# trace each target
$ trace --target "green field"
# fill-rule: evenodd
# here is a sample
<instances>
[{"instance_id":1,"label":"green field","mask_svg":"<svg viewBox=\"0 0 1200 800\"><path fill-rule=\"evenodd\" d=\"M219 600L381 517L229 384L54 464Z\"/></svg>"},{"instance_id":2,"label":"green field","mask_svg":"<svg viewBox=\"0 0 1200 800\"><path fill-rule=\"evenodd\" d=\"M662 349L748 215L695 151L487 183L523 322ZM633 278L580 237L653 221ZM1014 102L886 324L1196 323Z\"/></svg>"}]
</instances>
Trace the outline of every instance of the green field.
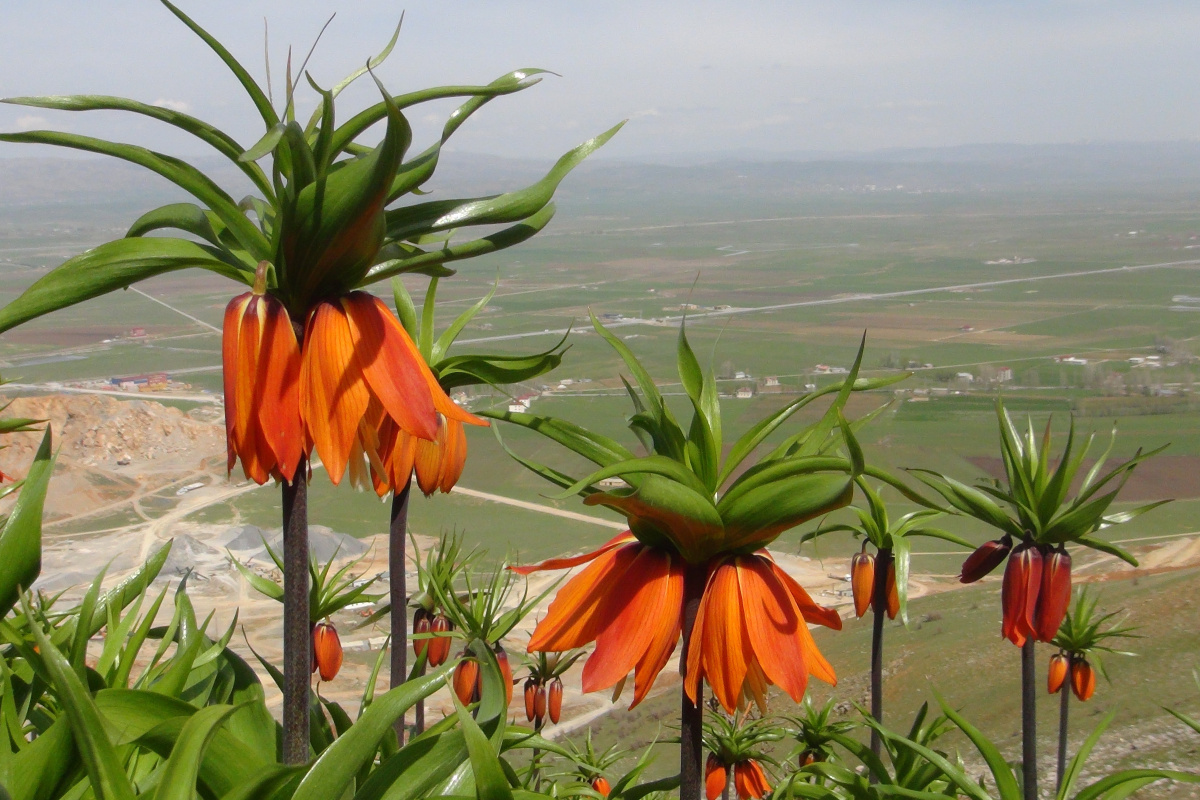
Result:
<instances>
[{"instance_id":1,"label":"green field","mask_svg":"<svg viewBox=\"0 0 1200 800\"><path fill-rule=\"evenodd\" d=\"M561 329L574 325L564 363L556 373L529 385L477 390L472 408L503 406L510 396L547 389L532 411L562 416L634 444L623 419L631 410L616 377L625 371L616 354L589 329L587 313L610 314L614 332L639 354L684 417L688 412L674 370L677 323L680 303L694 304L687 330L695 351L712 366L725 393L750 385L760 392L752 400L724 399L726 442L810 383L823 385L837 377L813 374L816 364L848 367L865 331L864 372L876 376L911 368L913 375L896 389L854 399L855 415L892 402L862 435L870 458L895 472L917 465L982 478L981 465L996 449L994 398L1001 389L1011 410L1064 431L1068 417L1105 437L1114 419L1121 431L1115 451L1119 455L1169 442L1169 462L1139 494L1184 500L1132 524L1121 536L1146 536L1200 529L1199 485L1200 409L1192 394L1200 369L1200 314L1170 311L1175 295L1198 294L1195 264L1044 280L1046 276L1190 260L1196 252L1183 247L1200 227L1200 203L1177 190L1112 190L806 196L674 197L645 190L618 204L611 195L575 196L548 231L520 248L467 263L438 292L442 326L499 281L493 304L463 332L461 349L524 352L553 345ZM5 378L38 385L170 369L196 390L220 391L218 333L129 290L56 313L0 337ZM499 551L515 549L528 559L595 544L609 535L607 529L458 495L413 503L413 527L424 534L454 529ZM0 303L11 298L55 260L112 235L127 223L128 209L75 208L50 214L43 225L30 210L0 212ZM577 502L548 500L552 487L508 460L489 431L472 431L463 487L587 513ZM181 273L140 285L146 293L215 327L234 286L206 274ZM380 531L387 514L374 498L315 482L314 520L361 536ZM193 517L276 525L278 498L266 489ZM506 442L523 454L582 475L588 466L540 438L502 427ZM713 307L748 309L794 303L817 304L705 317ZM1019 281L957 291L925 290L1009 280ZM405 279L419 303L425 278ZM1135 368L1129 359L1149 357L1162 366ZM1087 365L1057 363L1062 354L1086 358ZM900 297L863 299L857 295L914 292ZM146 328L144 341L126 338L133 327ZM1011 381L995 381L1002 366L1012 371ZM1032 263L986 264L1018 256ZM968 536L983 535L951 520Z\"/></svg>"}]
</instances>

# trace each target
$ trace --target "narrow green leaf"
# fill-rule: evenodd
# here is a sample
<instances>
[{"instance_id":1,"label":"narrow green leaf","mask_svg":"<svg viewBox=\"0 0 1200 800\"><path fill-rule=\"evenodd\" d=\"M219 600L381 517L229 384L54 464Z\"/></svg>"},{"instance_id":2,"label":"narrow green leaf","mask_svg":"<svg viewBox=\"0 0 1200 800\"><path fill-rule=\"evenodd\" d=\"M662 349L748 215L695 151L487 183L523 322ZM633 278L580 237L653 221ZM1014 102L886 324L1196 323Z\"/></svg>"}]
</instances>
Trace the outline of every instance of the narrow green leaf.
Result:
<instances>
[{"instance_id":1,"label":"narrow green leaf","mask_svg":"<svg viewBox=\"0 0 1200 800\"><path fill-rule=\"evenodd\" d=\"M411 297L403 283L399 278L392 278L391 283L395 309L399 320L411 338L416 339L418 335L418 320L415 306Z\"/></svg>"},{"instance_id":2,"label":"narrow green leaf","mask_svg":"<svg viewBox=\"0 0 1200 800\"><path fill-rule=\"evenodd\" d=\"M2 99L0 102L18 105L68 111L116 110L129 112L159 120L191 134L212 147L235 163L254 183L258 190L269 197L273 197L270 183L260 168L252 164L238 163L243 148L233 138L208 123L184 113L160 106L146 104L126 98L98 95L74 95L68 96L19 97Z\"/></svg>"},{"instance_id":3,"label":"narrow green leaf","mask_svg":"<svg viewBox=\"0 0 1200 800\"><path fill-rule=\"evenodd\" d=\"M125 773L122 762L104 730L103 724L86 686L82 683L60 651L48 640L39 622L33 622L30 627L39 649L40 659L52 678L57 697L70 721L72 734L95 793L106 800L134 800L134 792ZM24 613L32 620L32 611L26 603L22 602Z\"/></svg>"},{"instance_id":4,"label":"narrow green leaf","mask_svg":"<svg viewBox=\"0 0 1200 800\"><path fill-rule=\"evenodd\" d=\"M110 142L92 137L62 132L44 131L31 131L20 133L0 134L0 142L45 144L106 155L133 163L155 172L191 194L215 212L236 236L238 240L257 260L269 258L268 243L257 227L242 213L237 204L224 190L201 171L180 159L131 144Z\"/></svg>"},{"instance_id":5,"label":"narrow green leaf","mask_svg":"<svg viewBox=\"0 0 1200 800\"><path fill-rule=\"evenodd\" d=\"M376 698L349 732L337 739L322 752L296 790L291 800L323 800L340 796L366 761L374 757L379 741L395 721L419 700L431 694L443 685L452 665L444 665L422 677L407 682Z\"/></svg>"},{"instance_id":6,"label":"narrow green leaf","mask_svg":"<svg viewBox=\"0 0 1200 800\"><path fill-rule=\"evenodd\" d=\"M203 268L242 282L251 283L253 275L215 248L182 239L153 237L120 239L108 242L68 260L37 280L17 298L0 309L0 333L39 316L109 293L154 276L186 268Z\"/></svg>"},{"instance_id":7,"label":"narrow green leaf","mask_svg":"<svg viewBox=\"0 0 1200 800\"><path fill-rule=\"evenodd\" d=\"M52 436L48 425L17 500L0 533L0 618L7 614L17 601L19 594L30 586L40 573L41 561L41 526L44 501L55 459L51 452Z\"/></svg>"},{"instance_id":8,"label":"narrow green leaf","mask_svg":"<svg viewBox=\"0 0 1200 800\"><path fill-rule=\"evenodd\" d=\"M435 364L443 360L453 342L470 321L490 302L498 287L498 276L490 291L482 298L458 316L454 321L437 339L432 345L430 363Z\"/></svg>"},{"instance_id":9,"label":"narrow green leaf","mask_svg":"<svg viewBox=\"0 0 1200 800\"><path fill-rule=\"evenodd\" d=\"M269 127L279 121L266 95L245 69L222 44L175 6L167 0L160 0L166 7L209 46L233 73L249 96L261 115L265 124Z\"/></svg>"},{"instance_id":10,"label":"narrow green leaf","mask_svg":"<svg viewBox=\"0 0 1200 800\"><path fill-rule=\"evenodd\" d=\"M388 212L387 228L389 237L398 240L407 239L415 235L470 225L485 225L515 222L531 216L544 208L550 201L556 188L571 170L615 135L624 123L619 124L565 154L541 180L521 190L482 199L436 201L408 206Z\"/></svg>"},{"instance_id":11,"label":"narrow green leaf","mask_svg":"<svg viewBox=\"0 0 1200 800\"><path fill-rule=\"evenodd\" d=\"M496 252L524 242L542 230L554 216L555 208L554 203L548 203L541 210L514 225L483 237L447 246L427 252L421 251L405 257L390 260L373 265L359 285L366 285L404 273L421 272L432 274L454 274L438 272L443 264Z\"/></svg>"}]
</instances>

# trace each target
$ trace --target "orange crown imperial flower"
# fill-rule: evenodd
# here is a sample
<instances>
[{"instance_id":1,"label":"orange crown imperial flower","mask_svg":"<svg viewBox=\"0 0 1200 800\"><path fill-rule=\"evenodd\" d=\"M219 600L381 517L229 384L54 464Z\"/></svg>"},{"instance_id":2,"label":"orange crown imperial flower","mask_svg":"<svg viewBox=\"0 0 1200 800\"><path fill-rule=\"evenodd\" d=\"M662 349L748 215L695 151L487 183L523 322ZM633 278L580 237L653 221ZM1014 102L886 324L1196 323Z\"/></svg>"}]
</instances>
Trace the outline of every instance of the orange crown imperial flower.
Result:
<instances>
[{"instance_id":1,"label":"orange crown imperial flower","mask_svg":"<svg viewBox=\"0 0 1200 800\"><path fill-rule=\"evenodd\" d=\"M764 551L759 554L731 557L720 562L710 574L689 644L685 686L688 696L696 700L701 679L707 679L718 701L730 714L739 706L744 695L751 697L764 708L767 685L778 685L796 702L802 701L809 673L834 686L837 680L833 669L817 648L807 625L812 622L840 631L842 622L836 611L817 605L803 588L786 573Z\"/></svg>"},{"instance_id":2,"label":"orange crown imperial flower","mask_svg":"<svg viewBox=\"0 0 1200 800\"><path fill-rule=\"evenodd\" d=\"M1036 615L1037 640L1048 643L1056 636L1066 614L1071 600L1071 557L1063 547L1045 556L1043 565L1042 578Z\"/></svg>"},{"instance_id":3,"label":"orange crown imperial flower","mask_svg":"<svg viewBox=\"0 0 1200 800\"><path fill-rule=\"evenodd\" d=\"M581 493L586 504L607 506L625 517L630 529L592 553L516 569L520 573L588 565L561 588L530 639L529 650L559 652L596 642L581 676L585 693L623 685L631 670L634 675L634 706L643 699L674 651L683 630L684 595L699 599L699 610L687 643L685 691L696 701L706 678L723 706L731 712L747 697L762 703L767 685L777 685L799 701L810 673L833 684L835 673L818 651L806 626L810 622L841 628L837 613L819 606L766 554L765 547L788 529L848 504L866 467L852 428L841 412L851 392L884 384L857 379L862 350L845 381L794 401L753 427L724 452L721 417L714 376L701 370L682 328L678 340L679 376L695 411L690 425L679 424L649 374L628 348L593 317L595 331L617 350L636 379L640 393L627 384L636 412L629 423L651 452L641 457L616 441L561 420L518 412L484 412L556 440L600 467L582 480L515 455L518 461L565 489L559 499ZM789 417L824 393L837 396L820 420L790 436L747 471L738 468ZM596 486L609 477L621 477L626 485L603 491ZM832 454L839 441L846 446L849 457ZM886 473L872 471L872 476L896 484Z\"/></svg>"},{"instance_id":4,"label":"orange crown imperial flower","mask_svg":"<svg viewBox=\"0 0 1200 800\"><path fill-rule=\"evenodd\" d=\"M760 764L755 759L746 759L733 766L735 787L739 800L759 799L765 796L771 792L771 787L767 780L766 775Z\"/></svg>"},{"instance_id":5,"label":"orange crown imperial flower","mask_svg":"<svg viewBox=\"0 0 1200 800\"><path fill-rule=\"evenodd\" d=\"M291 482L303 451L303 440L298 391L301 357L300 347L289 315L279 299L265 294L266 262L260 262L252 291L233 298L227 306L224 317L222 344L224 391L228 459L227 468L230 472L239 458L247 478L261 485L271 477Z\"/></svg>"},{"instance_id":6,"label":"orange crown imperial flower","mask_svg":"<svg viewBox=\"0 0 1200 800\"><path fill-rule=\"evenodd\" d=\"M1035 614L1042 579L1043 557L1039 548L1030 542L1017 546L1009 557L1002 584L1002 608L1003 614L1002 635L1018 646L1023 646L1027 638L1037 637L1034 624Z\"/></svg>"}]
</instances>

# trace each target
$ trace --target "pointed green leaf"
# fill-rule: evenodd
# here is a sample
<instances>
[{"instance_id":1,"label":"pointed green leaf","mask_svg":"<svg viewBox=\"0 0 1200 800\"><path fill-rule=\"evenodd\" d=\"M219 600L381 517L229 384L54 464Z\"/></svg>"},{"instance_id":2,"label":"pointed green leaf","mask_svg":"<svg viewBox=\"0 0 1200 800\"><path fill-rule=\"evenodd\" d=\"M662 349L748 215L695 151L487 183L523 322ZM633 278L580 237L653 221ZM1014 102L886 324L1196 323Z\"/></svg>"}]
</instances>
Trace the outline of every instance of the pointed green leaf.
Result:
<instances>
[{"instance_id":1,"label":"pointed green leaf","mask_svg":"<svg viewBox=\"0 0 1200 800\"><path fill-rule=\"evenodd\" d=\"M122 762L106 733L100 716L87 689L60 651L49 641L37 620L30 627L38 647L41 661L51 676L58 700L69 720L75 743L95 793L106 800L134 800L134 792L125 773ZM33 621L32 612L27 604L21 602L26 616Z\"/></svg>"},{"instance_id":2,"label":"pointed green leaf","mask_svg":"<svg viewBox=\"0 0 1200 800\"><path fill-rule=\"evenodd\" d=\"M554 203L547 203L541 210L516 224L480 238L449 245L427 252L423 251L401 258L394 259L373 265L359 285L366 285L401 274L411 272L421 272L437 274L443 264L496 252L524 242L542 230L554 216L555 208Z\"/></svg>"},{"instance_id":3,"label":"pointed green leaf","mask_svg":"<svg viewBox=\"0 0 1200 800\"><path fill-rule=\"evenodd\" d=\"M212 247L181 239L155 237L123 239L108 242L70 259L37 280L16 299L0 309L0 333L39 316L118 290L145 279L176 270L196 267L209 270L242 282L251 282L253 276Z\"/></svg>"},{"instance_id":4,"label":"pointed green leaf","mask_svg":"<svg viewBox=\"0 0 1200 800\"><path fill-rule=\"evenodd\" d=\"M0 531L0 619L13 608L21 592L28 588L39 575L41 566L41 529L44 500L55 460L51 451L52 441L51 428L47 427L16 503Z\"/></svg>"}]
</instances>

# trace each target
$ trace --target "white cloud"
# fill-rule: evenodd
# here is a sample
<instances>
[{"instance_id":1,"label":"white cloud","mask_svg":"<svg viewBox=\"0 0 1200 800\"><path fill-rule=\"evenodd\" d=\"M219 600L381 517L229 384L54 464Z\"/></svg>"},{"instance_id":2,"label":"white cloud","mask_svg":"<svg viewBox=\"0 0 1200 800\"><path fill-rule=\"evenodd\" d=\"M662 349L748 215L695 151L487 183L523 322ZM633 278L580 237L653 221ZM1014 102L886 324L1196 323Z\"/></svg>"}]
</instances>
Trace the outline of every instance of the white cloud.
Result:
<instances>
[{"instance_id":1,"label":"white cloud","mask_svg":"<svg viewBox=\"0 0 1200 800\"><path fill-rule=\"evenodd\" d=\"M47 119L40 116L30 115L26 115L17 118L16 123L17 128L21 130L29 130L43 128L47 127L48 123Z\"/></svg>"},{"instance_id":2,"label":"white cloud","mask_svg":"<svg viewBox=\"0 0 1200 800\"><path fill-rule=\"evenodd\" d=\"M186 113L190 110L190 106L187 102L183 101L160 98L153 103L154 106L172 110L181 113Z\"/></svg>"}]
</instances>

